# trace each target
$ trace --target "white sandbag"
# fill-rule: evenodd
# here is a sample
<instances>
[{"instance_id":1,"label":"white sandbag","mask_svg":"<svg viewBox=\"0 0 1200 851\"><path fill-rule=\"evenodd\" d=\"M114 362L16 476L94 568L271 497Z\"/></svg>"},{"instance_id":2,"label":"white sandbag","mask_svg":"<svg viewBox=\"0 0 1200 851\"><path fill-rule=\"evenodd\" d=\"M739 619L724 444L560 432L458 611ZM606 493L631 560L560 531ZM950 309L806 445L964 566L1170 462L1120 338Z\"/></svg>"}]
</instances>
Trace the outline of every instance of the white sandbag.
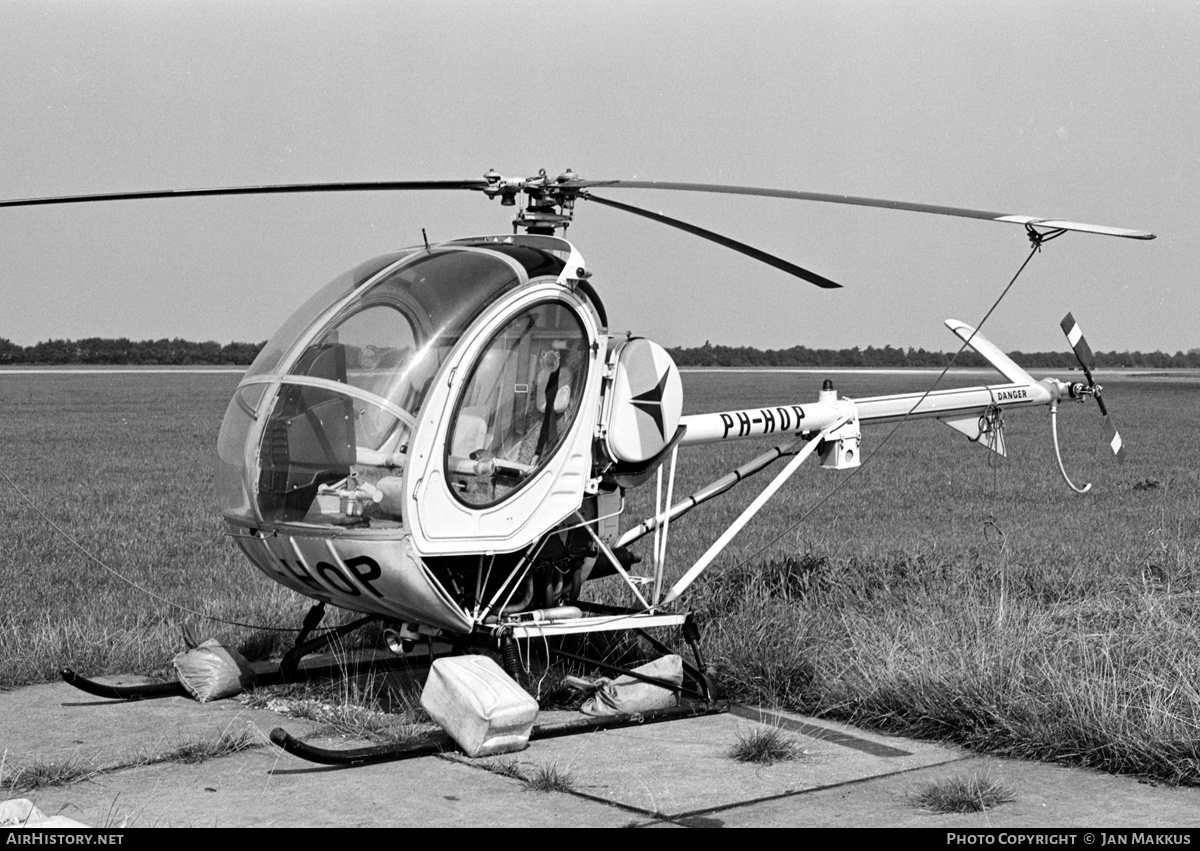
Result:
<instances>
[{"instance_id":1,"label":"white sandbag","mask_svg":"<svg viewBox=\"0 0 1200 851\"><path fill-rule=\"evenodd\" d=\"M0 802L0 828L86 828L90 826L63 816L55 816L47 817L28 799L21 798Z\"/></svg>"},{"instance_id":2,"label":"white sandbag","mask_svg":"<svg viewBox=\"0 0 1200 851\"><path fill-rule=\"evenodd\" d=\"M188 692L201 703L233 696L254 685L255 675L248 662L234 649L223 645L215 639L210 639L197 646L179 654L172 660L178 679Z\"/></svg>"},{"instance_id":3,"label":"white sandbag","mask_svg":"<svg viewBox=\"0 0 1200 851\"><path fill-rule=\"evenodd\" d=\"M580 710L583 714L591 716L607 716L633 712L642 712L672 707L678 703L678 692L636 679L626 674L616 679L601 678L595 682L597 689L593 697L583 704ZM672 654L660 658L632 670L637 673L669 682L677 688L683 684L683 665L681 656Z\"/></svg>"},{"instance_id":4,"label":"white sandbag","mask_svg":"<svg viewBox=\"0 0 1200 851\"><path fill-rule=\"evenodd\" d=\"M439 658L432 665L421 696L421 705L429 714L459 745L469 757L489 756L521 750L526 747L538 712L538 703L513 680L489 657L477 655Z\"/></svg>"}]
</instances>

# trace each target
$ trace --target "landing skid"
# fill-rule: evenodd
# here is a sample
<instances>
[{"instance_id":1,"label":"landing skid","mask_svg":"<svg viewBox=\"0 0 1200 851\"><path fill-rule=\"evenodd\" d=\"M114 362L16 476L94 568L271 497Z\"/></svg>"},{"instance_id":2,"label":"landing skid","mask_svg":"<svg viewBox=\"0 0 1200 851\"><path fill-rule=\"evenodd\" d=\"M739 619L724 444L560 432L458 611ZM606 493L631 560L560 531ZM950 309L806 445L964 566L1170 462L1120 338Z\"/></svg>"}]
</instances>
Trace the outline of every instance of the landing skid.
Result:
<instances>
[{"instance_id":1,"label":"landing skid","mask_svg":"<svg viewBox=\"0 0 1200 851\"><path fill-rule=\"evenodd\" d=\"M375 616L363 618L324 633L314 638L308 637L318 626L324 614L324 603L319 603L311 608L305 618L302 629L293 647L283 657L277 669L255 670L255 686L270 686L303 681L313 675L312 671L300 669L301 660L353 631L379 619ZM65 682L91 695L102 698L131 701L190 695L180 682L175 681L124 685L101 683L78 674L69 668L62 668L59 673ZM405 665L402 660L390 660L389 664L379 666L383 668Z\"/></svg>"},{"instance_id":2,"label":"landing skid","mask_svg":"<svg viewBox=\"0 0 1200 851\"><path fill-rule=\"evenodd\" d=\"M64 668L59 671L62 680L82 691L97 697L121 700L139 700L188 695L182 684L176 681L123 685L114 685L98 682L79 675L69 668Z\"/></svg>"},{"instance_id":3,"label":"landing skid","mask_svg":"<svg viewBox=\"0 0 1200 851\"><path fill-rule=\"evenodd\" d=\"M676 707L595 717L585 717L533 726L530 741L725 713L729 704L719 703L699 646L699 630L691 613L680 616L663 616L682 628L682 635L692 652L695 664L683 663L685 681L681 686L603 661L579 656L547 643L550 655L598 667L618 676L627 676L679 692L682 703ZM278 727L270 732L271 741L289 753L315 763L334 766L351 766L416 758L461 750L450 736L442 732L432 733L415 742L347 749L327 749L305 743ZM300 659L375 618L365 618L315 638L308 637L320 622L324 606L319 604L311 609L293 648L285 655L278 668L257 673L257 685L274 685L302 680L313 671L300 669ZM103 698L131 701L188 695L179 682L116 685L94 681L65 668L59 672L65 682L89 694ZM584 603L595 614L606 615L607 629L629 629L664 654L671 649L641 628L666 625L653 617L639 616L618 608ZM521 629L509 626L499 630L491 637L500 639L505 666L518 682L521 675L516 659L514 633L528 639ZM405 665L398 658L392 665Z\"/></svg>"},{"instance_id":4,"label":"landing skid","mask_svg":"<svg viewBox=\"0 0 1200 851\"><path fill-rule=\"evenodd\" d=\"M271 741L285 751L308 761L324 765L348 767L391 761L396 761L461 751L451 737L444 733L430 734L419 742L348 749L331 749L314 746L297 739L282 728L275 728L270 734ZM579 719L533 726L529 740L548 739L603 730L646 725L728 712L728 704L717 704L695 704L637 713L626 713L610 716Z\"/></svg>"},{"instance_id":5,"label":"landing skid","mask_svg":"<svg viewBox=\"0 0 1200 851\"><path fill-rule=\"evenodd\" d=\"M122 685L104 683L85 677L65 667L59 673L64 682L88 694L107 699L133 701L173 697L189 697L188 693L180 682L172 681ZM301 668L289 676L277 668L256 672L255 687L271 686L303 681L314 678L338 676L339 667L335 665L321 665L314 667ZM415 668L420 672L429 666L422 660L416 664L402 659L388 659L372 663L375 670L382 671L398 668Z\"/></svg>"},{"instance_id":6,"label":"landing skid","mask_svg":"<svg viewBox=\"0 0 1200 851\"><path fill-rule=\"evenodd\" d=\"M699 645L699 629L691 613L670 617L670 625L678 625L693 654L695 665L683 662L684 683L676 684L607 662L570 653L550 642L545 645L550 655L602 669L617 676L629 677L677 692L681 703L675 707L594 717L585 716L569 720L533 725L530 741L633 726L639 726L727 712L729 703L718 703L716 690L708 673ZM270 734L271 741L287 752L314 763L345 767L408 759L462 751L452 738L444 732L431 733L413 742L346 749L321 748L301 741L282 728L275 728ZM617 608L583 603L594 613L607 615L605 631L629 629L665 655L672 650L640 627L667 625ZM506 671L518 684L523 678L516 652L514 634L522 638L531 638L509 624L496 630ZM577 621L575 630L566 621L563 634L593 631ZM531 628L551 632L543 624Z\"/></svg>"}]
</instances>

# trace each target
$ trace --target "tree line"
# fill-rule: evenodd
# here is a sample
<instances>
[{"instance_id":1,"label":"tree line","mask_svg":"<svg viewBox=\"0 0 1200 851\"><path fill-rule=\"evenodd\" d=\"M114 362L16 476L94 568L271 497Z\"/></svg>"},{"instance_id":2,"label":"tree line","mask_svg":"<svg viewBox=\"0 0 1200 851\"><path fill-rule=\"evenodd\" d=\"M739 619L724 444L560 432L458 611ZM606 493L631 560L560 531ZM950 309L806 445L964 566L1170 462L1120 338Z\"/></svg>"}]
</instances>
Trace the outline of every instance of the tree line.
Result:
<instances>
[{"instance_id":1,"label":"tree line","mask_svg":"<svg viewBox=\"0 0 1200 851\"><path fill-rule=\"evenodd\" d=\"M985 367L989 364L983 357L968 349L955 357L953 353L887 346L878 347L831 349L813 349L803 346L764 350L748 347L734 347L710 344L707 340L702 347L679 347L668 349L678 366L735 367L864 367L868 368L945 367L954 357L954 366ZM1181 351L1171 355L1161 352L1095 352L1095 367L1100 368L1200 368L1200 348L1194 348L1185 353ZM1078 366L1074 355L1068 350L1047 352L1008 352L1009 356L1022 367L1064 369Z\"/></svg>"},{"instance_id":2,"label":"tree line","mask_svg":"<svg viewBox=\"0 0 1200 851\"><path fill-rule=\"evenodd\" d=\"M180 338L137 341L127 339L89 338L77 340L50 340L23 347L0 337L0 365L249 365L266 343L242 343L192 342ZM667 349L679 367L855 367L866 368L943 367L950 363L953 353L890 346L834 349L814 349L803 346L766 350L710 344L707 340L703 346ZM1095 365L1099 368L1200 368L1200 347L1171 355L1161 352L1095 352ZM1077 365L1071 351L1031 352L1012 351L1008 355L1022 367L1066 369ZM987 361L969 349L953 360L957 367L987 367Z\"/></svg>"},{"instance_id":3,"label":"tree line","mask_svg":"<svg viewBox=\"0 0 1200 851\"><path fill-rule=\"evenodd\" d=\"M23 347L0 337L0 364L53 365L249 365L266 343L230 343L223 345L213 341L193 342L178 338L137 341L127 339L89 338L77 340L50 340Z\"/></svg>"}]
</instances>

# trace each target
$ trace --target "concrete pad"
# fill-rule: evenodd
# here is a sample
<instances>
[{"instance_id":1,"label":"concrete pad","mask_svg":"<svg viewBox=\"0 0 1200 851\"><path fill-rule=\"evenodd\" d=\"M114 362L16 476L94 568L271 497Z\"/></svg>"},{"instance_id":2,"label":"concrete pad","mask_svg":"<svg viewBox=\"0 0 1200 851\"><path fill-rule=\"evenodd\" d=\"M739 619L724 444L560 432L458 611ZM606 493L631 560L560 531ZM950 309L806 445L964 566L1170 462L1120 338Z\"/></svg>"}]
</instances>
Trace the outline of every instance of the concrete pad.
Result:
<instances>
[{"instance_id":1,"label":"concrete pad","mask_svg":"<svg viewBox=\"0 0 1200 851\"><path fill-rule=\"evenodd\" d=\"M271 747L236 754L197 765L162 764L122 770L67 787L26 793L43 813L69 817L93 826L162 827L255 827L278 826L333 827L559 827L563 826L598 827L619 825L624 814L606 805L561 794L532 792L520 781L437 757L343 769L314 766Z\"/></svg>"},{"instance_id":2,"label":"concrete pad","mask_svg":"<svg viewBox=\"0 0 1200 851\"><path fill-rule=\"evenodd\" d=\"M526 774L551 765L573 776L573 791L580 796L610 802L641 815L669 819L851 782L883 774L891 774L962 759L963 751L938 745L866 733L841 725L773 712L760 721L756 711L742 711L741 715L723 714L533 742L527 750L511 756ZM787 728L787 721L795 726L791 733L805 753L798 759L766 766L737 762L728 753L742 735L757 726Z\"/></svg>"},{"instance_id":3,"label":"concrete pad","mask_svg":"<svg viewBox=\"0 0 1200 851\"><path fill-rule=\"evenodd\" d=\"M734 707L731 713L533 742L523 753L487 760L440 756L351 768L330 768L305 762L269 745L196 764L130 764L189 742L243 729L265 734L278 725L301 737L311 736L317 725L228 700L202 705L184 697L132 702L98 700L58 682L0 693L0 749L6 778L27 761L78 760L96 773L71 785L19 793L50 817L64 817L95 826L512 826L781 826L1056 827L1103 825L1117 827L1200 827L1200 789L1169 788L1085 770L971 755L957 748L870 733L820 719ZM912 798L925 782L983 771L1013 789L1017 800L978 814L938 815L920 810ZM741 764L727 755L739 736L759 726L779 727L795 736L805 754L799 759L770 766ZM550 764L574 777L570 793L536 793L518 779L487 770L511 761L528 774Z\"/></svg>"},{"instance_id":4,"label":"concrete pad","mask_svg":"<svg viewBox=\"0 0 1200 851\"><path fill-rule=\"evenodd\" d=\"M0 695L0 754L4 754L6 778L27 762L77 761L97 773L82 782L21 793L48 816L65 816L92 826L479 826L560 826L563 803L571 807L572 825L607 826L622 815L605 804L582 801L560 794L531 792L522 781L491 773L481 765L465 765L437 757L346 769L316 766L269 745L266 734L277 725L305 738L319 726L262 709L249 709L232 699L204 704L180 697L128 702L95 699L62 682L19 689ZM197 739L214 739L224 730L256 730L265 746L196 764L162 763L120 768ZM340 743L325 739L318 743L336 748Z\"/></svg>"},{"instance_id":5,"label":"concrete pad","mask_svg":"<svg viewBox=\"0 0 1200 851\"><path fill-rule=\"evenodd\" d=\"M31 760L60 763L69 760L98 769L124 764L173 749L196 739L213 740L226 731L237 733L245 729L260 731L264 739L282 717L265 709L249 709L232 699L201 704L187 697L172 697L141 701L106 700L90 696L62 682L25 687L0 695L0 753L6 754L7 773ZM311 722L295 721L298 736L316 728Z\"/></svg>"},{"instance_id":6,"label":"concrete pad","mask_svg":"<svg viewBox=\"0 0 1200 851\"><path fill-rule=\"evenodd\" d=\"M1200 828L1200 789L1158 786L1132 778L1081 769L993 757L970 757L962 761L766 801L754 802L683 818L683 823L729 827L875 827L970 828L1060 828L1066 827L1159 828ZM937 814L918 808L912 798L927 783L955 776L971 776L980 772L1012 789L1017 800L979 813Z\"/></svg>"}]
</instances>

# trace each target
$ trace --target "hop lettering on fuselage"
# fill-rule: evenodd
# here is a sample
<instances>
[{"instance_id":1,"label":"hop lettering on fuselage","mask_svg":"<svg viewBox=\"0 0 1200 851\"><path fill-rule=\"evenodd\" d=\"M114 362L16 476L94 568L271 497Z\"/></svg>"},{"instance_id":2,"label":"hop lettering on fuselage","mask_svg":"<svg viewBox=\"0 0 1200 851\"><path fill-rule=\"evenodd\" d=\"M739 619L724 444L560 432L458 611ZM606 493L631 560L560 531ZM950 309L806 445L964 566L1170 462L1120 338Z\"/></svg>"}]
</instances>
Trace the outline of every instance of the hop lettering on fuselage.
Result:
<instances>
[{"instance_id":1,"label":"hop lettering on fuselage","mask_svg":"<svg viewBox=\"0 0 1200 851\"><path fill-rule=\"evenodd\" d=\"M743 437L752 434L771 434L777 432L785 433L798 431L804 415L803 407L797 405L758 409L757 411L742 411L719 414L724 428L723 438L728 438L735 429L738 437Z\"/></svg>"}]
</instances>

